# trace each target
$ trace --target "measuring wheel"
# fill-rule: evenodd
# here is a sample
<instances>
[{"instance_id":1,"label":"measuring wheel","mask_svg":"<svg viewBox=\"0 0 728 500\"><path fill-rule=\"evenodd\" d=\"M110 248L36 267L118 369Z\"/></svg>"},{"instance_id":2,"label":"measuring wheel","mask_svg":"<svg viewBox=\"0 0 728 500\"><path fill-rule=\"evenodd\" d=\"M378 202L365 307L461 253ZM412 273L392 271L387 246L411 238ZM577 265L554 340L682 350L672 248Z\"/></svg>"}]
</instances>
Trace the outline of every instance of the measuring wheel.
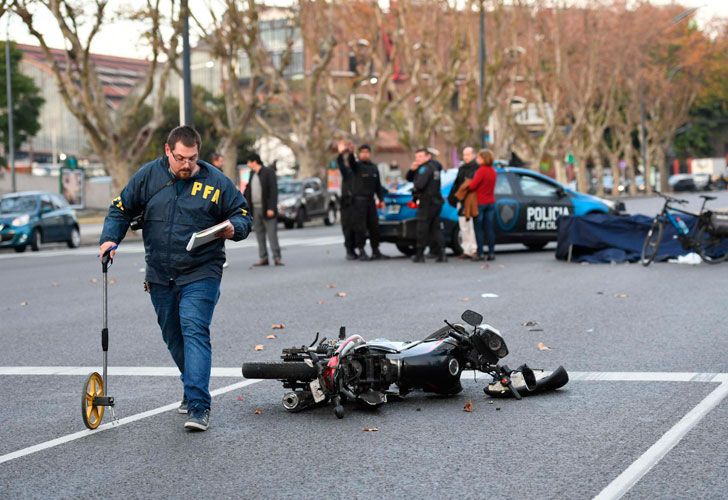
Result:
<instances>
[{"instance_id":1,"label":"measuring wheel","mask_svg":"<svg viewBox=\"0 0 728 500\"><path fill-rule=\"evenodd\" d=\"M105 409L105 405L96 404L96 398L104 398L104 383L100 374L96 372L90 374L84 385L82 396L82 417L86 427L93 430L99 426L103 418Z\"/></svg>"}]
</instances>

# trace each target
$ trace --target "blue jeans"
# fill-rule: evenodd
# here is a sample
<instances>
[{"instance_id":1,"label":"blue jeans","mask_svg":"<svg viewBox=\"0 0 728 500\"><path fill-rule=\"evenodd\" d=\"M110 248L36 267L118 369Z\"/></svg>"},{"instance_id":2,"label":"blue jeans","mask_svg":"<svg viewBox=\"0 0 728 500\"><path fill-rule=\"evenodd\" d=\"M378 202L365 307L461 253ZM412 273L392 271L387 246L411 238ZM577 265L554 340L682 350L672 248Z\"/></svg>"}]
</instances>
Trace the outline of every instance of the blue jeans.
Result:
<instances>
[{"instance_id":1,"label":"blue jeans","mask_svg":"<svg viewBox=\"0 0 728 500\"><path fill-rule=\"evenodd\" d=\"M205 278L182 286L174 284L168 286L156 284L151 284L151 297L163 338L173 359L180 371L189 412L198 412L210 408L211 402L209 387L212 359L210 336L210 325L215 307L220 295L220 280L216 278Z\"/></svg>"},{"instance_id":2,"label":"blue jeans","mask_svg":"<svg viewBox=\"0 0 728 500\"><path fill-rule=\"evenodd\" d=\"M477 246L477 255L482 256L483 254L484 239L487 237L488 250L489 255L494 255L495 251L495 204L490 204L486 205L479 205L478 215L474 222L474 226Z\"/></svg>"}]
</instances>

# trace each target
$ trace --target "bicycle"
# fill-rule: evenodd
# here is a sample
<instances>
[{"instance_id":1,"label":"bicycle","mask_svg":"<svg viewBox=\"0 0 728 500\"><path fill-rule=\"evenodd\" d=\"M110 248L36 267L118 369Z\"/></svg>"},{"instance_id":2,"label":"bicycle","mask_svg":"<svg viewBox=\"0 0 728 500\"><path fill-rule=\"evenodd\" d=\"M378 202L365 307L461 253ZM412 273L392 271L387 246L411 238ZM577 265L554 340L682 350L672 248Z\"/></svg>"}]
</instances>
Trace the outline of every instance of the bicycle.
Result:
<instances>
[{"instance_id":1,"label":"bicycle","mask_svg":"<svg viewBox=\"0 0 728 500\"><path fill-rule=\"evenodd\" d=\"M665 199L665 203L660 213L655 217L644 241L641 256L641 263L645 266L649 266L657 254L661 243L665 224L669 223L676 229L676 236L685 250L697 253L704 262L711 264L716 264L725 260L728 255L728 251L718 255L718 249L723 239L728 236L728 214L713 212L705 209L706 202L717 199L715 196L701 195L703 202L699 213L695 214L672 206L672 204L688 204L686 200L671 197L656 191L654 192ZM691 230L678 214L683 214L698 218Z\"/></svg>"}]
</instances>

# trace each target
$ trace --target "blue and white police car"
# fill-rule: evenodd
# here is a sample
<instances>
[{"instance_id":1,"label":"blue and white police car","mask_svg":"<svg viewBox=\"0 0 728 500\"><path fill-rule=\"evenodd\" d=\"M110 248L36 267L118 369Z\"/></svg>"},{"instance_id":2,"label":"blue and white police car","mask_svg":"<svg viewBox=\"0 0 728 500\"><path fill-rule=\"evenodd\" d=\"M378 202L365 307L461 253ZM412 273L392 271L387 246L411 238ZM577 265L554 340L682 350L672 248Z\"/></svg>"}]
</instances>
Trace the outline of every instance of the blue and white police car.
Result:
<instances>
[{"instance_id":1,"label":"blue and white police car","mask_svg":"<svg viewBox=\"0 0 728 500\"><path fill-rule=\"evenodd\" d=\"M520 243L533 250L540 250L548 243L557 239L557 219L563 215L581 215L593 213L618 213L624 208L623 204L572 190L549 177L528 169L503 166L497 166L497 180L495 189L496 207L496 244ZM415 253L416 233L416 208L412 202L412 184L408 183L385 197L385 206L379 210L379 226L382 241L394 243L400 252L410 256ZM463 252L460 242L457 210L446 201L456 177L458 168L442 171L441 180L441 192L445 201L441 213L441 225L446 243L457 256Z\"/></svg>"}]
</instances>

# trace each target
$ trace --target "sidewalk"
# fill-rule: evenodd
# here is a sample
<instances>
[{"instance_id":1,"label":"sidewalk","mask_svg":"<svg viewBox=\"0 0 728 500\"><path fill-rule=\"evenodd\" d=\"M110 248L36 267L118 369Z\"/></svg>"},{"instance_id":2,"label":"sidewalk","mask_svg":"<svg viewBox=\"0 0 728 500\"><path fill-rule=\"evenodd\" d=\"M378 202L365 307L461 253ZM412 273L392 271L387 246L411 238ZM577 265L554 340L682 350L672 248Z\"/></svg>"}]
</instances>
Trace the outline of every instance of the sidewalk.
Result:
<instances>
[{"instance_id":1,"label":"sidewalk","mask_svg":"<svg viewBox=\"0 0 728 500\"><path fill-rule=\"evenodd\" d=\"M99 246L99 240L103 227L103 218L100 222L96 222L90 219L79 219L81 238L81 246ZM124 240L125 242L134 241L142 241L141 231L135 232L129 230Z\"/></svg>"}]
</instances>

